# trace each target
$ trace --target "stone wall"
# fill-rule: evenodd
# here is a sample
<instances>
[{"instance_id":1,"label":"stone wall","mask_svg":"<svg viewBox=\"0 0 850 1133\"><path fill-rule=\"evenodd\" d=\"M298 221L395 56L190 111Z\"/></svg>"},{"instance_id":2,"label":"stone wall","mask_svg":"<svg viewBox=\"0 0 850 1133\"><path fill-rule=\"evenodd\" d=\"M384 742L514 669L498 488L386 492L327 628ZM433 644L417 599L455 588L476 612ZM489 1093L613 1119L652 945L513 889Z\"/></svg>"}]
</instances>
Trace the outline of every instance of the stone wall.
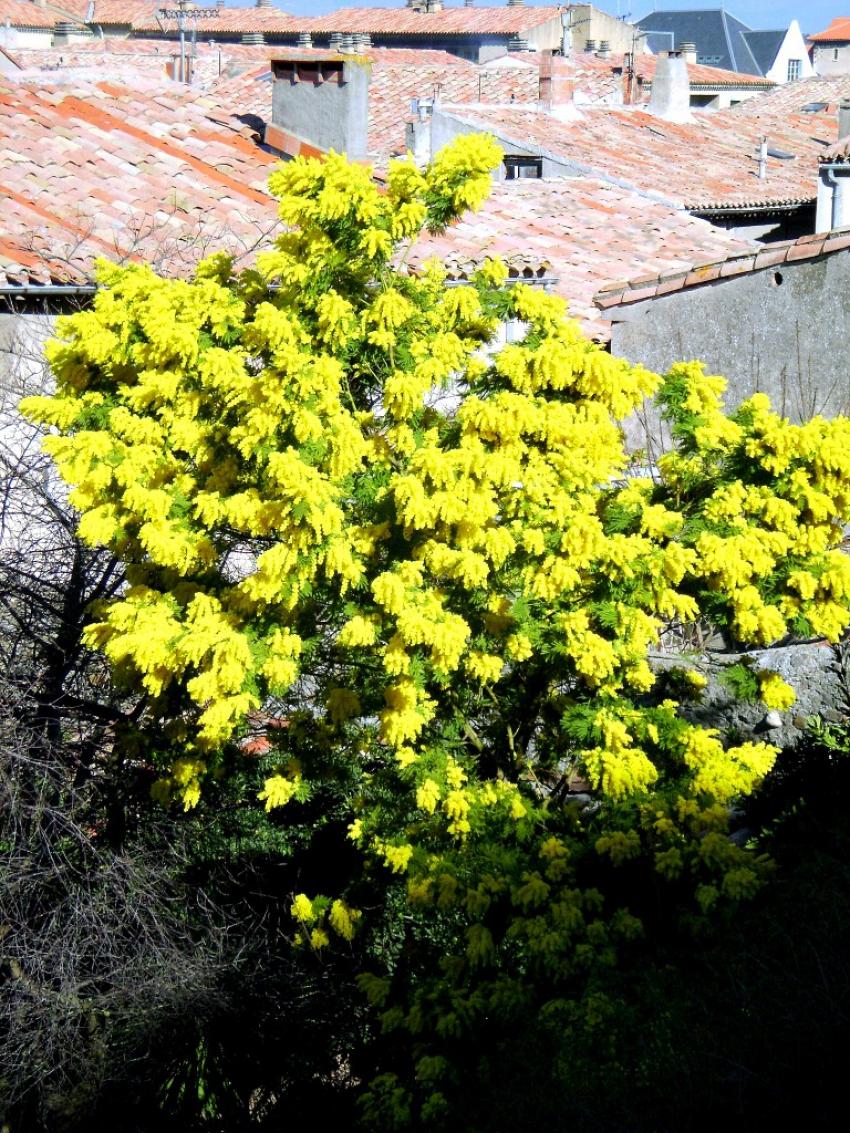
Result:
<instances>
[{"instance_id":1,"label":"stone wall","mask_svg":"<svg viewBox=\"0 0 850 1133\"><path fill-rule=\"evenodd\" d=\"M850 339L850 248L822 258L744 274L612 310L611 352L663 374L675 361L700 359L709 373L724 375L729 381L727 404L733 406L760 390L769 395L777 411L798 423L816 414L833 415L850 412L850 370L847 345ZM631 421L628 432L631 446L643 448L646 429L657 442L657 421L638 426Z\"/></svg>"}]
</instances>

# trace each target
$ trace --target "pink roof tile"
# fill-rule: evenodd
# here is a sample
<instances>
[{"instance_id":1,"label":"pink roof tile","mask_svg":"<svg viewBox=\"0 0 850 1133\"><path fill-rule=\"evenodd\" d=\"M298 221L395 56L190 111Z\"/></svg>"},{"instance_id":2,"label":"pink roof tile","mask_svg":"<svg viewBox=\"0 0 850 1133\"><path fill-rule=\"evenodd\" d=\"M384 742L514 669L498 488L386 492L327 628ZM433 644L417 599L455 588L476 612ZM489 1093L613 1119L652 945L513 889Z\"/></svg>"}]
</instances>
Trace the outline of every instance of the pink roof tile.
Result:
<instances>
[{"instance_id":1,"label":"pink roof tile","mask_svg":"<svg viewBox=\"0 0 850 1133\"><path fill-rule=\"evenodd\" d=\"M293 22L297 29L317 33L389 34L434 36L492 34L514 35L537 27L552 20L560 20L561 7L527 6L519 5L481 8L451 7L436 13L420 13L408 8L378 8L360 7L344 8L326 15L314 17L292 16Z\"/></svg>"},{"instance_id":2,"label":"pink roof tile","mask_svg":"<svg viewBox=\"0 0 850 1133\"><path fill-rule=\"evenodd\" d=\"M439 236L421 239L409 260L415 266L432 255L447 261L453 274L463 277L488 255L501 254L507 258L517 276L534 278L542 268L547 277L555 277L554 290L568 300L570 311L595 338L605 339L608 327L594 298L607 284L615 293L627 285L615 281L640 277L653 280L653 288L663 273L685 274L701 259L725 260L731 254L752 254L753 244L686 213L623 188L589 177L555 179L503 182L494 186L492 195L477 214L469 214Z\"/></svg>"},{"instance_id":3,"label":"pink roof tile","mask_svg":"<svg viewBox=\"0 0 850 1133\"><path fill-rule=\"evenodd\" d=\"M677 269L662 272L653 285L648 286L643 278L633 278L627 282L601 288L594 298L597 308L610 314L612 308L663 296L672 292L755 271L760 271L787 263L810 260L850 248L850 229L841 229L831 233L811 234L796 239L779 242L760 248L756 244L751 251L732 250L724 259L705 263L698 263L684 275Z\"/></svg>"},{"instance_id":4,"label":"pink roof tile","mask_svg":"<svg viewBox=\"0 0 850 1133\"><path fill-rule=\"evenodd\" d=\"M42 255L42 271L55 280L63 264L70 280L90 274L93 257L104 254L119 259L140 255L165 271L181 272L214 248L224 246L244 255L276 227L276 207L266 190L266 179L274 159L249 141L237 120L219 122L208 112L200 92L173 87L147 91L106 82L71 86L0 82L0 191L5 249L0 264L8 280L33 272L28 257ZM21 251L17 270L9 249L13 245Z\"/></svg>"},{"instance_id":5,"label":"pink roof tile","mask_svg":"<svg viewBox=\"0 0 850 1133\"><path fill-rule=\"evenodd\" d=\"M528 107L442 107L474 127L493 132L498 138L558 157L579 172L614 177L644 192L651 193L696 212L723 209L749 209L791 205L813 200L816 194L817 160L835 129L834 111L806 113L802 108L817 99L818 80L806 80L760 94L730 109L699 114L687 123L670 123L639 107L581 107L580 115L565 121L540 109ZM768 156L766 177L758 178L758 149L764 135L772 148L792 155L791 159ZM850 76L831 87L850 90Z\"/></svg>"},{"instance_id":6,"label":"pink roof tile","mask_svg":"<svg viewBox=\"0 0 850 1133\"><path fill-rule=\"evenodd\" d=\"M55 10L38 5L31 0L0 0L0 25L5 25L7 21L15 28L26 28L51 29L61 17Z\"/></svg>"}]
</instances>

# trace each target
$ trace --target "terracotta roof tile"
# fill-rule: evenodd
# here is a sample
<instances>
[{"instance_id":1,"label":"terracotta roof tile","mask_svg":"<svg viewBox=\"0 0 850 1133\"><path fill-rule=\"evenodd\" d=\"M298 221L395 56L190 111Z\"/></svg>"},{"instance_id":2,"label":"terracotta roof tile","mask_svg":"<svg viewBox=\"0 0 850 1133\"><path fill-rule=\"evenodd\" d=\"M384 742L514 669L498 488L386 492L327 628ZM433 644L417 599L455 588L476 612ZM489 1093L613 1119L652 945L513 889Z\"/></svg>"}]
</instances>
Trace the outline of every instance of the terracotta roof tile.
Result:
<instances>
[{"instance_id":1,"label":"terracotta roof tile","mask_svg":"<svg viewBox=\"0 0 850 1133\"><path fill-rule=\"evenodd\" d=\"M809 43L824 43L850 41L850 17L837 17L832 19L831 23L824 31L808 36Z\"/></svg>"},{"instance_id":2,"label":"terracotta roof tile","mask_svg":"<svg viewBox=\"0 0 850 1133\"><path fill-rule=\"evenodd\" d=\"M809 113L801 109L812 102L812 79L786 85L795 89L776 98L776 90L756 96L728 110L696 114L690 123L670 123L638 107L583 107L567 121L534 107L442 107L470 124L527 149L556 156L579 172L610 177L694 211L741 210L804 203L816 197L817 160L835 127L834 112L829 109ZM758 178L758 149L764 135L771 147L793 155L791 160L768 156L766 178ZM850 76L843 76L843 83L831 85L850 91Z\"/></svg>"},{"instance_id":3,"label":"terracotta roof tile","mask_svg":"<svg viewBox=\"0 0 850 1133\"><path fill-rule=\"evenodd\" d=\"M662 272L656 287L645 287L639 277L622 284L600 288L593 300L600 311L609 312L615 307L665 295L672 291L708 283L788 263L808 260L850 248L850 228L829 234L816 234L778 243L760 249L754 244L751 251L732 250L723 261L697 264L682 278L681 272L674 270Z\"/></svg>"},{"instance_id":4,"label":"terracotta roof tile","mask_svg":"<svg viewBox=\"0 0 850 1133\"><path fill-rule=\"evenodd\" d=\"M5 25L8 20L13 28L26 28L51 29L61 17L55 10L35 4L32 0L0 0L0 25Z\"/></svg>"},{"instance_id":5,"label":"terracotta roof tile","mask_svg":"<svg viewBox=\"0 0 850 1133\"><path fill-rule=\"evenodd\" d=\"M0 84L0 195L6 251L0 262L7 279L17 278L8 246L14 244L25 257L40 249L45 258L43 274L54 279L64 263L70 280L89 276L93 257L105 254L119 258L140 254L168 272L186 270L210 249L224 245L243 255L276 226L276 205L264 188L273 157L250 143L237 120L221 125L210 117L202 92L171 87L147 92L110 83L55 87L18 82ZM24 272L28 265L22 257L18 267Z\"/></svg>"},{"instance_id":6,"label":"terracotta roof tile","mask_svg":"<svg viewBox=\"0 0 850 1133\"><path fill-rule=\"evenodd\" d=\"M478 65L444 52L378 48L370 48L364 54L372 63L369 93L369 128L367 145L370 157L382 165L389 157L406 152L406 121L411 115L411 99L438 97L462 105L482 100L495 104L535 104L538 96L538 69L521 63L510 67L494 64ZM253 115L258 121L268 123L271 117L272 85L269 67L257 66L236 77L212 84L209 94L241 116ZM285 58L328 57L327 51L286 49ZM281 55L281 48L265 47L266 57Z\"/></svg>"},{"instance_id":7,"label":"terracotta roof tile","mask_svg":"<svg viewBox=\"0 0 850 1133\"><path fill-rule=\"evenodd\" d=\"M504 254L509 262L535 274L535 265L546 264L545 275L555 278L554 290L568 299L571 312L595 338L605 339L608 327L593 297L613 281L640 277L656 281L645 286L654 293L668 273L682 275L701 259L721 263L731 254L750 253L754 245L685 212L592 177L500 182L479 213L466 216L442 235L421 240L410 259L414 266L433 254L446 261L454 275L462 276L488 255ZM618 293L626 284L612 291L614 305L623 302ZM598 209L599 202L606 206L606 212Z\"/></svg>"},{"instance_id":8,"label":"terracotta roof tile","mask_svg":"<svg viewBox=\"0 0 850 1133\"><path fill-rule=\"evenodd\" d=\"M316 33L391 34L434 36L490 34L516 35L552 20L560 20L560 7L531 6L518 5L482 8L452 7L437 13L420 13L408 8L378 8L360 7L344 8L326 15L314 17L293 16L292 20L297 30Z\"/></svg>"}]
</instances>

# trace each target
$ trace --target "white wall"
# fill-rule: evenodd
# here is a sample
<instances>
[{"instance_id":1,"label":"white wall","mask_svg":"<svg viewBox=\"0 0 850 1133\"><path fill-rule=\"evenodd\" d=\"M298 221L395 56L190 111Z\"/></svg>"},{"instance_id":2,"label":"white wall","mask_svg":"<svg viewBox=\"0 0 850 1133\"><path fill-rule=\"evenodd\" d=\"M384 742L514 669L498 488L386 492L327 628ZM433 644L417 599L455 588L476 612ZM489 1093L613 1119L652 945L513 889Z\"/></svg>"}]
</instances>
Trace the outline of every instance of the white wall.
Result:
<instances>
[{"instance_id":1,"label":"white wall","mask_svg":"<svg viewBox=\"0 0 850 1133\"><path fill-rule=\"evenodd\" d=\"M24 30L0 25L0 45L12 52L16 48L30 48L43 49L51 47L53 34L52 28Z\"/></svg>"},{"instance_id":2,"label":"white wall","mask_svg":"<svg viewBox=\"0 0 850 1133\"><path fill-rule=\"evenodd\" d=\"M778 83L784 83L788 81L788 60L798 58L801 62L800 79L809 78L815 76L815 70L809 58L807 48L800 29L798 21L792 20L773 66L767 73L765 77Z\"/></svg>"}]
</instances>

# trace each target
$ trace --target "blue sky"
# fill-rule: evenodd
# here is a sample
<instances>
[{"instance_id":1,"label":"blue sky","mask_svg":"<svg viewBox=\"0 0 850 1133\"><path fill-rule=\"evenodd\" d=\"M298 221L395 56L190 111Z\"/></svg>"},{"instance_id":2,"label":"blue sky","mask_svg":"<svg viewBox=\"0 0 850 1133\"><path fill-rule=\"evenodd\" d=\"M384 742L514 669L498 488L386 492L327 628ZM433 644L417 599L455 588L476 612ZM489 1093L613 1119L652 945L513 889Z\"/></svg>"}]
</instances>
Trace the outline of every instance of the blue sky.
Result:
<instances>
[{"instance_id":1,"label":"blue sky","mask_svg":"<svg viewBox=\"0 0 850 1133\"><path fill-rule=\"evenodd\" d=\"M726 5L728 10L749 26L757 29L785 27L792 19L797 18L803 31L810 33L823 30L835 16L850 15L850 0L742 0L731 0ZM343 7L363 6L382 7L402 7L404 0L304 0L275 0L276 6L287 12L298 14L320 14ZM656 5L650 0L619 0L619 14L624 15L630 12L633 18L638 18L655 8L660 9L669 8L716 7L720 5L690 0L657 0ZM598 0L597 7L618 15L618 0ZM477 6L504 6L507 0L476 0ZM227 0L242 6L253 6L256 0ZM445 0L451 6L462 4L462 0ZM529 4L538 0L527 0Z\"/></svg>"}]
</instances>

